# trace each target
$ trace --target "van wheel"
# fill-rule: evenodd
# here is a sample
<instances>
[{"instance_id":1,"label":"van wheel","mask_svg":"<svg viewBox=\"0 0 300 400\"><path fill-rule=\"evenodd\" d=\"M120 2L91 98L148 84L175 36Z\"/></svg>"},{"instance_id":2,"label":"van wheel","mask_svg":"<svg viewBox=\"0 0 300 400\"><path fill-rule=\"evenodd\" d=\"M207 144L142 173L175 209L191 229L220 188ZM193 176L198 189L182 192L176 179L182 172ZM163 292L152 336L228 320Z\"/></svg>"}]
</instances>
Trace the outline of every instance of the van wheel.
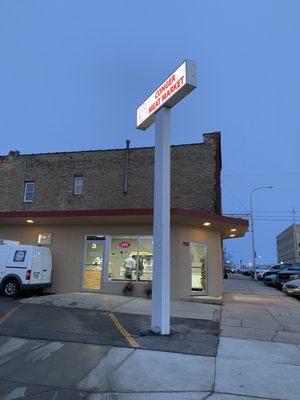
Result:
<instances>
[{"instance_id":1,"label":"van wheel","mask_svg":"<svg viewBox=\"0 0 300 400\"><path fill-rule=\"evenodd\" d=\"M8 297L16 297L18 294L20 289L19 285L17 281L13 279L9 279L4 283L3 288L4 295Z\"/></svg>"}]
</instances>

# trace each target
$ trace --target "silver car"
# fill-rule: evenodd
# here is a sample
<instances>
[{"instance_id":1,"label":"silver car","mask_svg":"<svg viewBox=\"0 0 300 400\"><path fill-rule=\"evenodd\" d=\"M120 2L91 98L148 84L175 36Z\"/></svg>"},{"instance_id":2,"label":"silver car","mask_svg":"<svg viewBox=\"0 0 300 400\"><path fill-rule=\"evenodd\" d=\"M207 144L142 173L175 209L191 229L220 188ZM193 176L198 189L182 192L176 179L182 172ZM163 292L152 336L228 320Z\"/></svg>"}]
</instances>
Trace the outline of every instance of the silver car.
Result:
<instances>
[{"instance_id":1,"label":"silver car","mask_svg":"<svg viewBox=\"0 0 300 400\"><path fill-rule=\"evenodd\" d=\"M284 283L282 287L282 291L291 296L300 296L300 279L295 279Z\"/></svg>"}]
</instances>

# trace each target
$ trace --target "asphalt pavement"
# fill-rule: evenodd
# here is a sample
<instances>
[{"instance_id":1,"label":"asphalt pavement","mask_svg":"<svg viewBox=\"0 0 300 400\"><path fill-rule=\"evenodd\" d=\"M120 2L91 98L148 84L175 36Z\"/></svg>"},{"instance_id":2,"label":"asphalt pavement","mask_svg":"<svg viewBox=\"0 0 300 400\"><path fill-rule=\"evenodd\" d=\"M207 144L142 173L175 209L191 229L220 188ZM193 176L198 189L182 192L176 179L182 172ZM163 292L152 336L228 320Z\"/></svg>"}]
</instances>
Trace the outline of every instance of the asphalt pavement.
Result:
<instances>
[{"instance_id":1,"label":"asphalt pavement","mask_svg":"<svg viewBox=\"0 0 300 400\"><path fill-rule=\"evenodd\" d=\"M91 310L72 308L31 304L24 304L16 300L10 300L0 297L0 317L14 310L13 314L2 323L0 318L0 335L30 339L71 342L122 347L133 347L119 328L121 326L137 343L136 347L143 349L164 351L196 355L215 356L217 350L219 330L219 321L183 318L171 318L171 332L169 336L153 335L150 330L150 316L121 313L114 313L112 320L110 312L106 311Z\"/></svg>"}]
</instances>

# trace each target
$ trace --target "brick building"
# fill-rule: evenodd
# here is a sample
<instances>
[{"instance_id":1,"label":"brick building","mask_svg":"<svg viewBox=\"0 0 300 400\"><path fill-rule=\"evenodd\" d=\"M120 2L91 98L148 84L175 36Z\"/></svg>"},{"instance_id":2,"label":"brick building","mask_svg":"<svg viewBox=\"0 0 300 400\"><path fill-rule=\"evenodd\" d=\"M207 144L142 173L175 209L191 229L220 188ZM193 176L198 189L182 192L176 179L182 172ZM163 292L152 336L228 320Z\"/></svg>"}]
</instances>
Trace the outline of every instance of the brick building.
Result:
<instances>
[{"instance_id":1,"label":"brick building","mask_svg":"<svg viewBox=\"0 0 300 400\"><path fill-rule=\"evenodd\" d=\"M152 253L153 182L154 162L154 148L139 148L22 155L16 151L0 157L0 238L15 240L28 244L43 244L50 247L53 255L53 281L51 291L64 292L83 290L120 293L128 280L134 281L134 293L142 296L144 285L151 281L153 268ZM185 298L191 295L204 295L222 297L222 238L243 236L247 228L247 221L221 216L221 190L220 186L221 158L220 132L204 134L204 143L171 146L171 294L173 298Z\"/></svg>"}]
</instances>

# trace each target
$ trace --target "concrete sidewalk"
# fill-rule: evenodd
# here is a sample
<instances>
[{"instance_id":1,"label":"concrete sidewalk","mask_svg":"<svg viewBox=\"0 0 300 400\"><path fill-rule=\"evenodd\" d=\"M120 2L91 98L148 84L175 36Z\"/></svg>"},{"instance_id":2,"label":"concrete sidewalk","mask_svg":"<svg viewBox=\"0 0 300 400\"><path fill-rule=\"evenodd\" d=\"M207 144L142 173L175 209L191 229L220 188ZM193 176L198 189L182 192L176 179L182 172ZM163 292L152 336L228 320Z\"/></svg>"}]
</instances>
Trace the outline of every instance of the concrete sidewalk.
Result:
<instances>
[{"instance_id":1,"label":"concrete sidewalk","mask_svg":"<svg viewBox=\"0 0 300 400\"><path fill-rule=\"evenodd\" d=\"M300 301L287 296L280 291L274 288L265 286L262 282L254 281L250 278L231 276L231 279L225 280L225 286L224 303L222 309L221 328L222 332L221 336L243 339L251 339L271 341L300 345Z\"/></svg>"},{"instance_id":2,"label":"concrete sidewalk","mask_svg":"<svg viewBox=\"0 0 300 400\"><path fill-rule=\"evenodd\" d=\"M240 397L229 396L228 399L245 399L241 396L254 396L244 398L251 399L255 398L295 400L300 398L300 388L298 384L300 377L300 302L295 299L288 297L278 290L270 287L266 287L262 282L254 281L250 278L239 276L231 276L225 283L225 290L221 321L221 334L216 361L216 370L215 391L234 394Z\"/></svg>"},{"instance_id":3,"label":"concrete sidewalk","mask_svg":"<svg viewBox=\"0 0 300 400\"><path fill-rule=\"evenodd\" d=\"M89 293L80 292L76 293L73 293L37 296L21 300L22 303L27 304L49 305L53 306L95 310L103 311L107 310L107 302L109 302L111 310L116 313L121 313L147 315L151 315L151 299L133 297L129 296L110 295L98 293ZM188 318L208 320L219 320L220 318L221 306L219 305L202 303L191 301L171 301L171 316L179 318Z\"/></svg>"}]
</instances>

